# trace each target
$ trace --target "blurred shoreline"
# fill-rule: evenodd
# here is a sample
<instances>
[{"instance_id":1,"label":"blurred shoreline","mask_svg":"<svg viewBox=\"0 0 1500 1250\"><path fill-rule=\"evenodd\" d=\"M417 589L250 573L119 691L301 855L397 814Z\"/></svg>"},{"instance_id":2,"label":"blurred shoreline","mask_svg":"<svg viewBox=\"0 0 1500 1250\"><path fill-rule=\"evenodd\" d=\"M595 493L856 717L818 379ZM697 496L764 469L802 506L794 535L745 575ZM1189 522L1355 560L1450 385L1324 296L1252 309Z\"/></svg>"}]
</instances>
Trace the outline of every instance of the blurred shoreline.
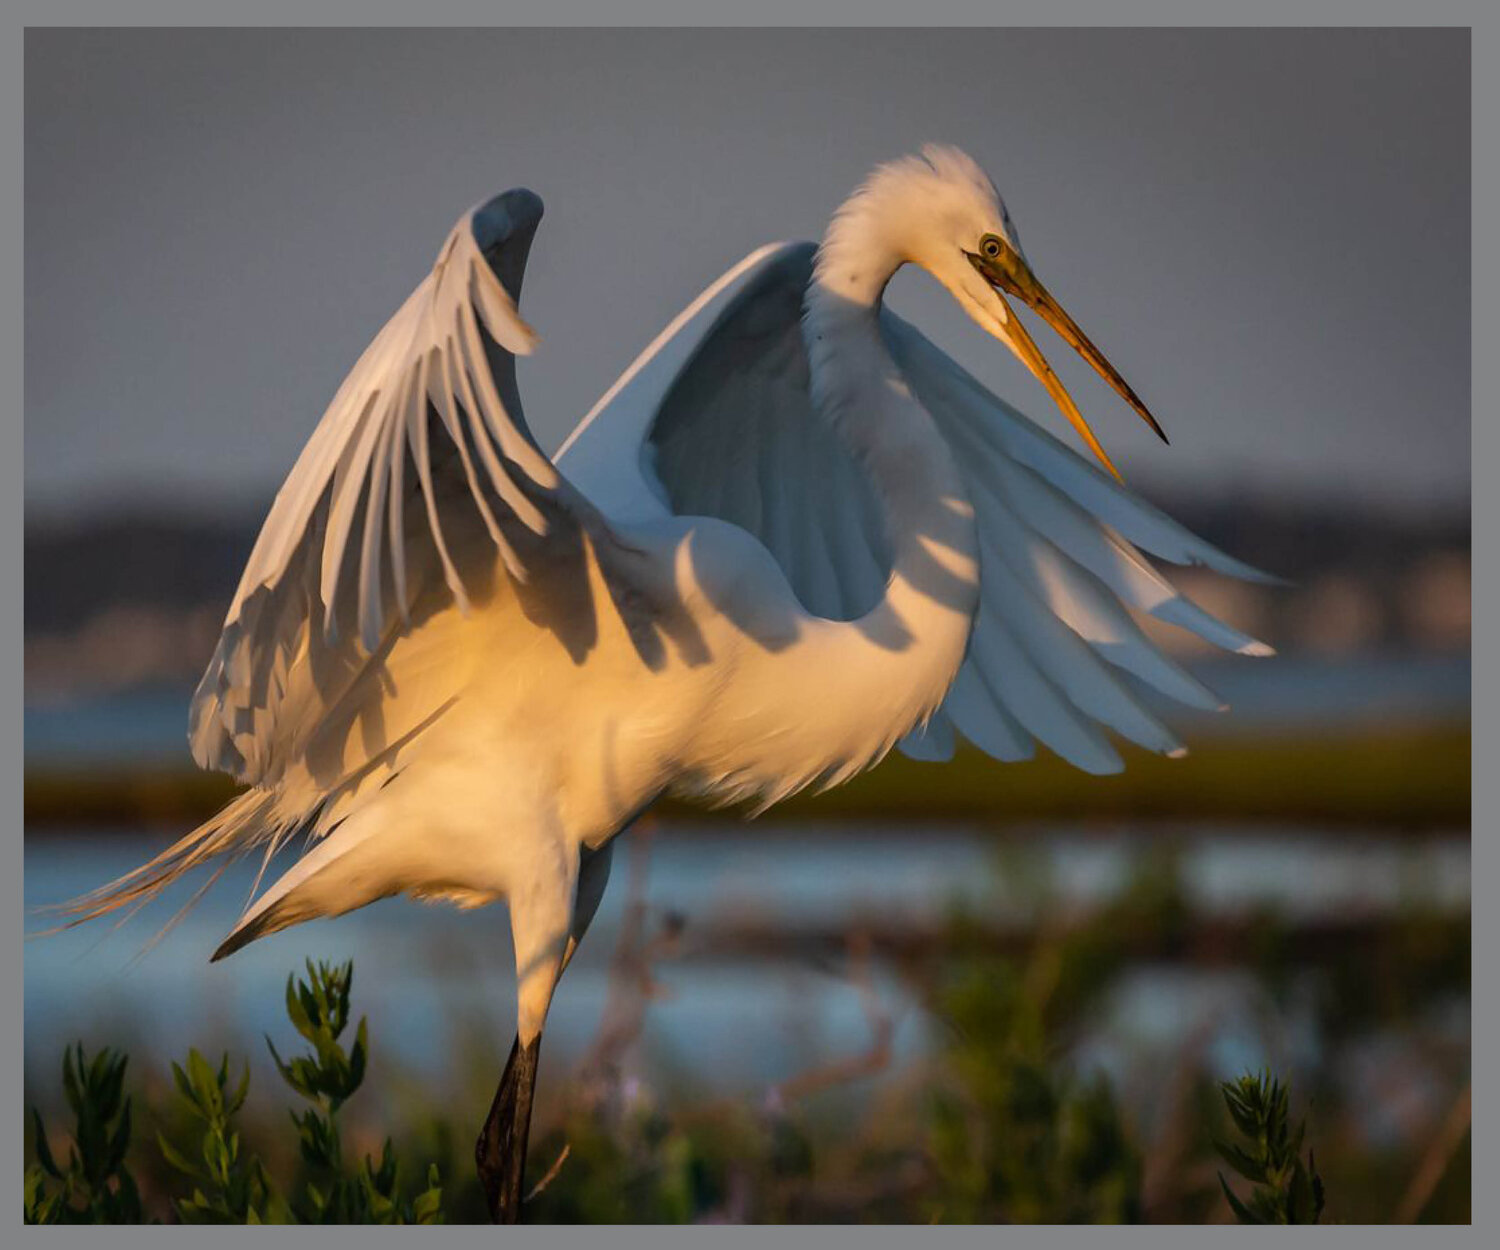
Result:
<instances>
[{"instance_id":1,"label":"blurred shoreline","mask_svg":"<svg viewBox=\"0 0 1500 1250\"><path fill-rule=\"evenodd\" d=\"M769 834L781 820L826 819L832 834L840 821L977 821L997 829L1028 821L1153 819L1294 821L1357 829L1392 828L1415 832L1462 829L1469 827L1471 736L1467 722L1442 721L1387 729L1354 727L1308 734L1228 735L1195 742L1189 756L1175 761L1132 750L1123 774L1086 780L1066 763L1045 753L1024 766L1002 765L968 748L944 765L919 763L894 754L875 770L827 794L794 796L755 826ZM80 826L190 826L210 816L239 789L230 778L183 766L78 764L27 765L25 780L25 821L28 837ZM706 810L675 800L663 800L652 810L667 818L742 820L740 809Z\"/></svg>"},{"instance_id":2,"label":"blurred shoreline","mask_svg":"<svg viewBox=\"0 0 1500 1250\"><path fill-rule=\"evenodd\" d=\"M1364 654L1466 654L1470 636L1470 520L1467 506L1452 505L1418 516L1234 495L1213 500L1159 499L1162 510L1235 557L1286 580L1286 586L1251 585L1191 568L1167 568L1183 593L1284 653L1334 660ZM27 704L43 704L156 685L192 687L204 668L261 521L259 514L203 515L141 505L58 521L28 521L25 537L25 663ZM1147 618L1142 623L1163 647L1184 658L1211 654L1195 637Z\"/></svg>"},{"instance_id":3,"label":"blurred shoreline","mask_svg":"<svg viewBox=\"0 0 1500 1250\"><path fill-rule=\"evenodd\" d=\"M1189 744L1188 758L1168 761L1125 746L1125 773L1086 780L1042 748L1026 767L1006 767L964 749L950 765L919 764L895 754L875 771L828 795L800 795L778 809L787 819L980 821L995 828L1032 820L1256 819L1423 831L1469 827L1470 529L1467 509L1453 505L1419 517L1244 496L1161 501L1165 511L1235 556L1288 580L1285 586L1252 585L1191 568L1167 570L1186 595L1278 649L1276 657L1255 661L1213 652L1185 632L1142 617L1147 632L1232 706L1224 716L1169 706L1124 678ZM26 827L38 836L77 826L191 826L216 811L236 790L230 779L194 770L185 743L187 707L261 519L255 513L214 517L140 506L28 526L26 536ZM667 800L656 809L667 817L703 818L702 809Z\"/></svg>"}]
</instances>

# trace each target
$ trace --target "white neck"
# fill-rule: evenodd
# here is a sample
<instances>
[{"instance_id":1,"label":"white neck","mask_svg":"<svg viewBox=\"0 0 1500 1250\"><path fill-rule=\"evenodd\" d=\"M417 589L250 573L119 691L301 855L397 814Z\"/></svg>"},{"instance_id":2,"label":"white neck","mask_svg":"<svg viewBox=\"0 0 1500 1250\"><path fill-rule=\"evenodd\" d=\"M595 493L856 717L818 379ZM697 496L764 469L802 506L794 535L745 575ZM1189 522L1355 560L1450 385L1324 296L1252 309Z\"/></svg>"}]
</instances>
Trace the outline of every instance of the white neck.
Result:
<instances>
[{"instance_id":1,"label":"white neck","mask_svg":"<svg viewBox=\"0 0 1500 1250\"><path fill-rule=\"evenodd\" d=\"M881 600L860 620L827 625L827 658L840 687L861 693L848 704L855 708L868 743L848 746L856 754L868 750L874 759L939 705L963 659L978 601L978 546L971 504L947 444L888 353L879 326L880 300L889 279L908 257L876 195L854 200L835 218L819 251L807 296L804 326L815 405L869 474L883 505L893 553L892 570ZM878 692L885 705L871 716L871 692Z\"/></svg>"}]
</instances>

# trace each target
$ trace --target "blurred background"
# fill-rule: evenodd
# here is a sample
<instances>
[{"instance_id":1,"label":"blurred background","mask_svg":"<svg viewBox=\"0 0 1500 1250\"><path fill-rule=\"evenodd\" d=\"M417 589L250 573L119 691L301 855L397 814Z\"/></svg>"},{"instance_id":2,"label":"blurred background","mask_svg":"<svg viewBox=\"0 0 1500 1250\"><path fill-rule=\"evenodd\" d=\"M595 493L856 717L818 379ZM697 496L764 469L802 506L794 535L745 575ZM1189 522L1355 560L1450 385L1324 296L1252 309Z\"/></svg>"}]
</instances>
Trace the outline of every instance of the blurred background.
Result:
<instances>
[{"instance_id":1,"label":"blurred background","mask_svg":"<svg viewBox=\"0 0 1500 1250\"><path fill-rule=\"evenodd\" d=\"M1470 1000L1469 48L1467 31L473 31L28 31L26 54L26 901L55 903L128 869L214 810L233 788L191 767L186 706L269 501L347 368L424 272L457 213L508 185L531 185L547 202L523 301L543 345L520 369L530 424L552 448L660 328L720 271L766 240L815 236L870 166L936 139L968 149L1000 185L1035 269L1150 403L1174 440L1162 448L1070 353L1048 353L1135 488L1214 543L1291 583L1274 589L1170 570L1189 595L1277 648L1272 660L1222 658L1163 625L1156 635L1233 707L1218 717L1167 709L1193 754L1171 762L1129 749L1123 776L1089 779L1049 756L1007 767L965 751L948 766L893 759L853 785L756 820L665 806L624 837L603 911L557 997L543 1061L533 1168L573 1147L536 1209L550 1219L1227 1220L1210 1139L1225 1128L1213 1085L1267 1064L1289 1082L1328 1190L1329 1219L1467 1221ZM371 1090L351 1112L361 1144L393 1131L442 1164L476 1213L468 1151L512 1036L512 984L503 911L458 914L397 900L276 935L211 968L205 960L244 904L252 875L231 873L150 952L140 951L173 910L27 943L26 1100L56 1117L63 1044L124 1045L149 1106L189 1045L249 1057L267 1125L284 1113L260 1034L285 1034L280 991L304 957L356 959L355 1008L371 1020ZM1046 397L922 275L902 272L889 299L974 373L1067 438Z\"/></svg>"}]
</instances>

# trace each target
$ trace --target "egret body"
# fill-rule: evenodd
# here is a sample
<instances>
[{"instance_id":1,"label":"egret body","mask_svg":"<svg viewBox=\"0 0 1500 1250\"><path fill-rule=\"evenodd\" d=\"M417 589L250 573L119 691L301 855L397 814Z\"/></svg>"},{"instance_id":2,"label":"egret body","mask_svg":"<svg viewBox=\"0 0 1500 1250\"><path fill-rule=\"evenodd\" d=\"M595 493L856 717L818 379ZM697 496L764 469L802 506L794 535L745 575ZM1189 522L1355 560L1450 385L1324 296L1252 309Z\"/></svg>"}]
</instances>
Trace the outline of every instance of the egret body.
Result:
<instances>
[{"instance_id":1,"label":"egret body","mask_svg":"<svg viewBox=\"0 0 1500 1250\"><path fill-rule=\"evenodd\" d=\"M999 193L971 158L935 146L879 169L837 212L822 242L762 247L715 282L633 364L551 459L536 444L523 417L514 364L536 341L517 311L525 262L542 209L532 192L511 190L459 218L428 275L355 365L275 500L192 706L190 740L199 764L233 773L249 787L210 822L76 906L81 919L147 899L192 868L305 840L305 851L246 911L214 959L272 931L399 893L471 907L507 901L517 961L517 1039L476 1153L494 1217L516 1219L540 1037L555 987L603 896L614 838L663 793L764 808L803 788L836 785L879 761L894 745L924 759L951 755L956 730L1000 761L1029 758L1037 740L1090 773L1118 771L1122 761L1101 726L1159 753L1183 748L1117 677L1124 670L1189 706L1216 707L1219 700L1148 641L1129 608L1152 614L1247 655L1269 650L1183 599L1139 552L1258 578L1129 493L1005 295L1031 305L1160 433L1145 406L1033 275ZM881 302L892 274L916 263L1027 365L1110 473L1104 473L989 392Z\"/></svg>"}]
</instances>

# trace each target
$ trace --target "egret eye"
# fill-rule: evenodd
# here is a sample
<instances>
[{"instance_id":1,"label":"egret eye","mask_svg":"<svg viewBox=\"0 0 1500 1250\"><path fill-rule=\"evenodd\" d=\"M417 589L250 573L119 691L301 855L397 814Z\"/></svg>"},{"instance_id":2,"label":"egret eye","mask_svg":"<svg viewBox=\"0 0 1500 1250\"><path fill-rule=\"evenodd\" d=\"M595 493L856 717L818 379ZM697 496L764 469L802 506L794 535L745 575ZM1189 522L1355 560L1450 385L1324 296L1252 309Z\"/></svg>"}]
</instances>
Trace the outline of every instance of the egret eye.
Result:
<instances>
[{"instance_id":1,"label":"egret eye","mask_svg":"<svg viewBox=\"0 0 1500 1250\"><path fill-rule=\"evenodd\" d=\"M1003 245L997 235L987 234L981 241L981 252L987 257L993 259L998 258L1001 254Z\"/></svg>"}]
</instances>

